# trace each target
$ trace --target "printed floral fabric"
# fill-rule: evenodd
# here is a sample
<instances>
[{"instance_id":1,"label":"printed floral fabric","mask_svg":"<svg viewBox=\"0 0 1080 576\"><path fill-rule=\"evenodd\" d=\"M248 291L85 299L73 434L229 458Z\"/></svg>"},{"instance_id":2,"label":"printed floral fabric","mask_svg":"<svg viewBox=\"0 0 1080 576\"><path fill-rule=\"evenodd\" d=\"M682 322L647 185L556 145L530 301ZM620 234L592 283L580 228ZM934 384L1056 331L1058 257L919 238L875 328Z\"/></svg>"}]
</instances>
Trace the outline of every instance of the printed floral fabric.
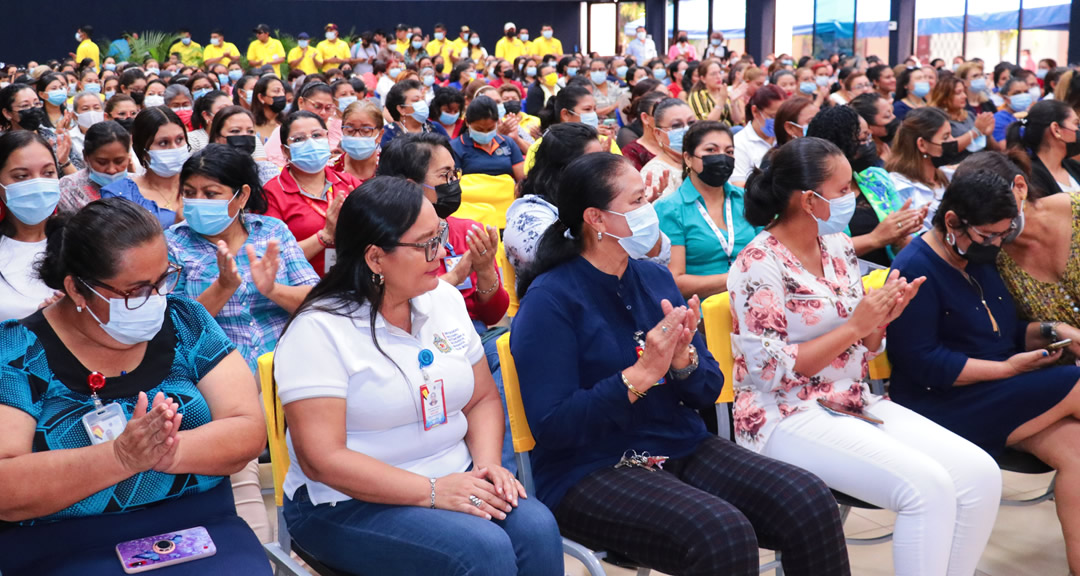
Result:
<instances>
[{"instance_id":1,"label":"printed floral fabric","mask_svg":"<svg viewBox=\"0 0 1080 576\"><path fill-rule=\"evenodd\" d=\"M733 379L735 388L734 419L736 439L742 446L759 451L764 447L772 430L786 417L806 410L819 409L816 399L823 397L853 409L861 409L879 399L870 393L866 384L869 360L884 349L872 352L860 341L841 354L817 375L803 375L795 370L800 344L814 339L842 325L852 314L863 295L862 279L851 239L842 233L819 237L824 277L818 277L806 270L797 258L768 231L759 234L739 255L728 279L732 318Z\"/></svg>"}]
</instances>

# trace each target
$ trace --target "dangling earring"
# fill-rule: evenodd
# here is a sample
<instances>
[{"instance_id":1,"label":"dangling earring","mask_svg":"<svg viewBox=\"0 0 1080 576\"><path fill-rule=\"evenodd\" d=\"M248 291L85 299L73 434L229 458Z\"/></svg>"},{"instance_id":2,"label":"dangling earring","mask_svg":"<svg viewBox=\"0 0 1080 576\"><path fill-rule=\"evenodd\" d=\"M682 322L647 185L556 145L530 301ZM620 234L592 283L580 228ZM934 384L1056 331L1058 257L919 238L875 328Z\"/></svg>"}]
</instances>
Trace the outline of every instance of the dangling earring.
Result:
<instances>
[{"instance_id":1,"label":"dangling earring","mask_svg":"<svg viewBox=\"0 0 1080 576\"><path fill-rule=\"evenodd\" d=\"M383 286L384 282L384 278L382 274L372 273L372 282L377 286Z\"/></svg>"},{"instance_id":2,"label":"dangling earring","mask_svg":"<svg viewBox=\"0 0 1080 576\"><path fill-rule=\"evenodd\" d=\"M603 234L602 233L598 231L597 234L597 240L598 242L602 242L603 238Z\"/></svg>"}]
</instances>

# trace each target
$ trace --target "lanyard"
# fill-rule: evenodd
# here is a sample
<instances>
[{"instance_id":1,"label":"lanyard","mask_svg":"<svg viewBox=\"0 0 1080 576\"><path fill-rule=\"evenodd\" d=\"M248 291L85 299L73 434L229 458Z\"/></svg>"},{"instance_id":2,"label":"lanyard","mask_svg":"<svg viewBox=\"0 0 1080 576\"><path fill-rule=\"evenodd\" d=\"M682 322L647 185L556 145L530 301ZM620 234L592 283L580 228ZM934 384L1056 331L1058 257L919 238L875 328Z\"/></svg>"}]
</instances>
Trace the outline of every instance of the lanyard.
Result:
<instances>
[{"instance_id":1,"label":"lanyard","mask_svg":"<svg viewBox=\"0 0 1080 576\"><path fill-rule=\"evenodd\" d=\"M734 248L735 236L730 195L725 200L725 220L727 231L727 237L724 236L722 232L716 225L706 209L703 202L694 202L700 214L716 236L726 254L730 257Z\"/></svg>"},{"instance_id":2,"label":"lanyard","mask_svg":"<svg viewBox=\"0 0 1080 576\"><path fill-rule=\"evenodd\" d=\"M299 187L299 182L297 184L300 195L314 212L324 219L326 218L326 210L314 202L314 199ZM320 200L320 202L325 202L327 207L334 201L334 191L332 183L326 192L326 200Z\"/></svg>"},{"instance_id":3,"label":"lanyard","mask_svg":"<svg viewBox=\"0 0 1080 576\"><path fill-rule=\"evenodd\" d=\"M103 404L97 392L105 387L106 379L100 372L93 372L88 376L87 383L91 391L91 395L90 397L93 402L96 409L101 409Z\"/></svg>"}]
</instances>

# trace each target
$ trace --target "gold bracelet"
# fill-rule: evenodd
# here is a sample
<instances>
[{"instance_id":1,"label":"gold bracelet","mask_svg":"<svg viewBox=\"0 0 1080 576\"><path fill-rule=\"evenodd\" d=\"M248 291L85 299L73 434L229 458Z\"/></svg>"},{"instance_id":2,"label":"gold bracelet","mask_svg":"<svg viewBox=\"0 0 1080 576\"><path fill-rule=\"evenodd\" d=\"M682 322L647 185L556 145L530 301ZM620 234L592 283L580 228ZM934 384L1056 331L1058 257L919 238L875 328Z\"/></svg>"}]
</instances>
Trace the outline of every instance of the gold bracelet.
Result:
<instances>
[{"instance_id":1,"label":"gold bracelet","mask_svg":"<svg viewBox=\"0 0 1080 576\"><path fill-rule=\"evenodd\" d=\"M624 384L628 389L632 393L639 398L644 398L648 392L642 392L636 389L628 379L625 374L621 372L620 375Z\"/></svg>"}]
</instances>

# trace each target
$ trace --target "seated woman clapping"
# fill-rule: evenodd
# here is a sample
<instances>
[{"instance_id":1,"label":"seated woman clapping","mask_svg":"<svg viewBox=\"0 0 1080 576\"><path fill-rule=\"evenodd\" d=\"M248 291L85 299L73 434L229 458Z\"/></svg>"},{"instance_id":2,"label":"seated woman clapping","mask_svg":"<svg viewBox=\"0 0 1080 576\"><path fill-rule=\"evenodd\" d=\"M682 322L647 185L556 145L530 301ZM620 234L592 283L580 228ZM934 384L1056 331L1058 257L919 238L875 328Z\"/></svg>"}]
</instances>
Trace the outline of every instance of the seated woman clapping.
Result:
<instances>
[{"instance_id":1,"label":"seated woman clapping","mask_svg":"<svg viewBox=\"0 0 1080 576\"><path fill-rule=\"evenodd\" d=\"M420 185L398 177L378 176L351 193L341 207L341 221L350 224L336 229L337 263L307 297L280 339L275 356L275 379L289 425L288 436L292 463L285 481L285 519L295 540L327 566L354 574L563 575L560 534L550 512L538 501L526 498L522 485L499 463L504 421L502 404L460 291L437 278L448 232Z\"/></svg>"},{"instance_id":2,"label":"seated woman clapping","mask_svg":"<svg viewBox=\"0 0 1080 576\"><path fill-rule=\"evenodd\" d=\"M990 536L1000 497L1001 477L995 462L976 446L925 417L868 391L868 361L883 351L886 326L902 312L925 280L910 273L910 284L893 271L883 288L864 295L853 241L843 232L856 207L851 168L842 151L829 141L808 136L779 147L768 166L751 174L745 197L748 223L767 228L741 252L728 279L734 325L735 432L739 443L766 456L809 470L837 490L897 513L893 558L895 575L971 575ZM878 426L862 420L871 416L885 421ZM897 337L889 334L890 351Z\"/></svg>"},{"instance_id":3,"label":"seated woman clapping","mask_svg":"<svg viewBox=\"0 0 1080 576\"><path fill-rule=\"evenodd\" d=\"M223 331L199 303L169 294L181 271L168 261L165 239L155 215L128 200L113 198L92 202L69 219L61 215L49 223L46 254L37 271L48 287L65 292L64 298L29 317L0 323L0 494L0 520L9 524L0 533L0 569L4 574L97 575L124 574L115 547L122 542L198 526L206 527L218 550L214 556L171 567L169 574L270 574L269 566L256 536L236 514L228 477L256 457L266 444L266 432L253 375ZM96 422L86 418L100 407L115 415ZM58 555L57 542L77 543L77 550Z\"/></svg>"},{"instance_id":4,"label":"seated woman clapping","mask_svg":"<svg viewBox=\"0 0 1080 576\"><path fill-rule=\"evenodd\" d=\"M676 575L757 575L759 545L782 550L784 570L790 575L834 575L850 573L836 504L821 480L801 469L756 455L709 433L696 410L711 410L724 384L722 374L696 331L699 310L696 296L686 303L668 269L630 256L655 244L659 236L658 220L642 180L628 159L602 152L582 156L567 167L558 195L558 219L543 235L534 267L520 280L525 295L513 326L510 342L518 370L526 414L537 443L532 453L538 497L553 509L563 534L589 546L609 550L653 568ZM669 457L662 471L651 457Z\"/></svg>"},{"instance_id":5,"label":"seated woman clapping","mask_svg":"<svg viewBox=\"0 0 1080 576\"><path fill-rule=\"evenodd\" d=\"M910 243L893 263L906 276L923 275L928 278L922 291L890 328L889 355L893 365L891 396L899 403L922 414L993 453L999 453L1007 446L1030 452L1058 470L1056 506L1065 537L1066 553L1072 572L1080 572L1080 508L1076 499L1080 404L1080 366L1054 365L1063 353L1045 348L1058 339L1073 339L1070 352L1080 352L1080 330L1066 324L1023 320L996 267L1002 243L1020 229L1015 195L1018 178L1005 178L995 171L969 168L957 172L946 190L931 231ZM1046 234L1042 251L1048 259L1060 251L1057 235ZM1039 228L1045 229L1046 217L1039 217Z\"/></svg>"}]
</instances>

